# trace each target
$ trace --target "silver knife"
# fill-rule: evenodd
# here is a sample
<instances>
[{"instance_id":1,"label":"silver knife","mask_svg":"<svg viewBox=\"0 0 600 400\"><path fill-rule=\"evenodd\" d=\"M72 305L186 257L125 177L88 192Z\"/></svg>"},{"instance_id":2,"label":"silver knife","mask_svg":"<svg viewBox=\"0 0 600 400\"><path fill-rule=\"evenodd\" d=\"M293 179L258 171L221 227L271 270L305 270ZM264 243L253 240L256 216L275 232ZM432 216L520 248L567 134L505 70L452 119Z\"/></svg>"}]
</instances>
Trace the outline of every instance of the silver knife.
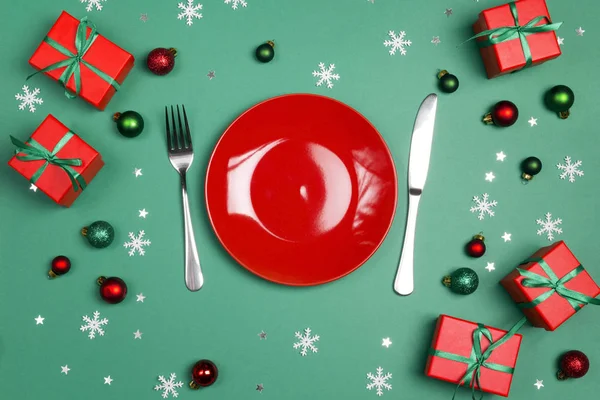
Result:
<instances>
[{"instance_id":1,"label":"silver knife","mask_svg":"<svg viewBox=\"0 0 600 400\"><path fill-rule=\"evenodd\" d=\"M416 221L420 197L426 182L429 166L437 105L437 94L430 94L423 101L418 112L414 125L411 143L408 174L409 203L407 220L404 239L400 261L394 283L394 290L401 295L408 295L412 293L414 288L413 270L414 260L414 244Z\"/></svg>"}]
</instances>

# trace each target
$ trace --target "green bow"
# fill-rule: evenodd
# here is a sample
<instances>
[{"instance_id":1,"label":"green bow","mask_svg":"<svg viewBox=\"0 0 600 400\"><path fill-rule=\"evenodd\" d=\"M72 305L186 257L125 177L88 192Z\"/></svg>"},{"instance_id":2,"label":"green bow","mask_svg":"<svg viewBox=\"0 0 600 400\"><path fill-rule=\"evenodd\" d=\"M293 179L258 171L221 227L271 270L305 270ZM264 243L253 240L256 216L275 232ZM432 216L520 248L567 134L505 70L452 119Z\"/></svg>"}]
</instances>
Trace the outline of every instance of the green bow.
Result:
<instances>
[{"instance_id":1,"label":"green bow","mask_svg":"<svg viewBox=\"0 0 600 400\"><path fill-rule=\"evenodd\" d=\"M81 63L101 78L118 90L121 86L112 77L100 70L83 59L84 56L98 36L95 25L85 17L80 20L75 38L75 46L77 53L74 53L46 35L44 41L68 58L62 61L57 62L34 73L27 77L28 79L39 73L43 73L66 66L58 81L65 89L65 95L69 98L74 98L79 95L81 88ZM75 88L75 94L67 89L67 84L72 75L74 76ZM90 35L86 38L88 26L91 30Z\"/></svg>"},{"instance_id":2,"label":"green bow","mask_svg":"<svg viewBox=\"0 0 600 400\"><path fill-rule=\"evenodd\" d=\"M459 382L454 392L452 399L454 400L456 396L458 388L465 383L472 387L472 399L476 400L475 391L476 387L480 389L480 371L482 367L497 371L513 374L515 368L487 362L493 351L510 339L524 324L528 319L522 318L503 336L494 343L491 333L485 326L479 323L477 328L473 330L473 347L469 358L459 355L438 350L430 349L428 354L435 356L467 364L467 370ZM490 344L486 351L482 353L481 342L483 337L487 338ZM481 393L479 399L483 398L483 393Z\"/></svg>"},{"instance_id":3,"label":"green bow","mask_svg":"<svg viewBox=\"0 0 600 400\"><path fill-rule=\"evenodd\" d=\"M40 144L33 139L29 139L28 144L22 142L11 135L10 137L12 142L17 148L15 151L16 158L21 161L32 161L45 160L45 162L33 175L30 179L31 183L35 184L47 167L51 164L63 169L68 175L73 187L74 191L78 191L80 186L83 191L87 185L83 177L70 166L82 166L82 159L62 159L56 156L56 155L75 134L69 131L64 135L51 152L46 149ZM25 154L24 156L19 154Z\"/></svg>"},{"instance_id":4,"label":"green bow","mask_svg":"<svg viewBox=\"0 0 600 400\"><path fill-rule=\"evenodd\" d=\"M556 31L562 24L562 22L535 26L540 22L547 17L539 16L533 19L524 25L519 25L518 11L515 2L508 3L515 22L515 26L506 26L483 31L469 38L466 42L482 37L486 37L486 40L476 42L481 47L487 47L518 38L520 39L521 44L526 62L525 68L532 64L532 57L531 50L526 38L529 35L543 32Z\"/></svg>"},{"instance_id":5,"label":"green bow","mask_svg":"<svg viewBox=\"0 0 600 400\"><path fill-rule=\"evenodd\" d=\"M585 269L580 265L564 276L559 279L546 262L540 258L532 258L524 261L521 265L534 262L539 264L548 277L543 276L523 269L517 268L517 270L521 276L527 277L520 282L522 286L530 288L549 288L552 289L542 294L532 301L527 303L520 303L519 308L532 308L538 305L547 299L555 293L567 300L576 311L579 311L584 305L589 304L600 305L600 300L566 288L564 285Z\"/></svg>"}]
</instances>

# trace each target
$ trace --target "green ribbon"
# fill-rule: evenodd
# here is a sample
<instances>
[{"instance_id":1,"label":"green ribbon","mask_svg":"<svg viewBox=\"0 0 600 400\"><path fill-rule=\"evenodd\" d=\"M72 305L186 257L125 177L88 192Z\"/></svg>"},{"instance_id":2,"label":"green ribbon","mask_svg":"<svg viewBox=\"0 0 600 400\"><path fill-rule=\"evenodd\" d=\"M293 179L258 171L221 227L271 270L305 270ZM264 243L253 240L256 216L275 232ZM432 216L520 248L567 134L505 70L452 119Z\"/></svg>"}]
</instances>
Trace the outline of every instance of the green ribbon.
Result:
<instances>
[{"instance_id":1,"label":"green ribbon","mask_svg":"<svg viewBox=\"0 0 600 400\"><path fill-rule=\"evenodd\" d=\"M452 399L454 400L456 396L458 388L467 382L472 388L472 400L476 399L475 391L476 387L480 388L480 371L482 367L501 372L513 374L515 368L487 362L493 351L510 339L523 325L527 320L525 317L520 320L503 336L494 343L490 330L482 324L478 323L478 327L472 332L473 344L471 355L467 357L451 353L433 349L428 350L430 355L439 357L454 361L465 363L467 364L467 370L460 380L454 392ZM481 342L483 337L487 338L490 344L486 351L482 353ZM480 393L479 399L483 398L483 393Z\"/></svg>"},{"instance_id":2,"label":"green ribbon","mask_svg":"<svg viewBox=\"0 0 600 400\"><path fill-rule=\"evenodd\" d=\"M483 37L487 38L481 41L477 41L479 47L487 47L519 38L520 40L526 62L526 64L523 68L529 67L532 63L532 57L531 50L526 38L529 35L543 32L556 31L562 24L563 22L547 24L536 26L539 22L548 17L544 16L535 17L524 25L519 25L518 11L515 2L508 3L515 22L515 26L508 26L491 29L483 31L469 38L466 42Z\"/></svg>"},{"instance_id":3,"label":"green ribbon","mask_svg":"<svg viewBox=\"0 0 600 400\"><path fill-rule=\"evenodd\" d=\"M64 170L68 175L73 187L74 191L78 191L80 186L83 191L87 185L83 177L71 167L74 166L82 166L82 159L65 159L55 156L75 134L69 131L64 135L51 152L34 140L30 138L27 144L22 142L11 135L10 137L12 142L17 148L15 151L16 158L21 161L32 161L45 160L45 162L33 175L30 180L34 185L44 172L48 165L54 165Z\"/></svg>"},{"instance_id":4,"label":"green ribbon","mask_svg":"<svg viewBox=\"0 0 600 400\"><path fill-rule=\"evenodd\" d=\"M521 265L533 262L537 262L548 277L543 276L530 271L517 268L517 270L521 276L527 277L521 281L521 285L528 288L551 288L530 302L518 304L520 308L532 308L540 304L555 293L567 300L575 310L577 312L586 304L600 305L600 299L594 298L573 290L567 289L564 285L585 269L580 265L564 276L559 279L546 262L541 258L531 258L524 261Z\"/></svg>"},{"instance_id":5,"label":"green ribbon","mask_svg":"<svg viewBox=\"0 0 600 400\"><path fill-rule=\"evenodd\" d=\"M65 95L69 98L74 98L79 95L81 88L81 63L117 90L120 88L119 83L110 76L86 61L83 58L97 37L96 26L85 17L80 20L75 38L75 43L76 53L72 52L54 40L47 36L43 40L68 58L50 65L34 73L27 77L28 79L39 73L43 73L66 66L58 81L65 89ZM74 93L67 89L67 84L72 75L74 76L75 88ZM86 38L88 26L91 30L90 35Z\"/></svg>"}]
</instances>

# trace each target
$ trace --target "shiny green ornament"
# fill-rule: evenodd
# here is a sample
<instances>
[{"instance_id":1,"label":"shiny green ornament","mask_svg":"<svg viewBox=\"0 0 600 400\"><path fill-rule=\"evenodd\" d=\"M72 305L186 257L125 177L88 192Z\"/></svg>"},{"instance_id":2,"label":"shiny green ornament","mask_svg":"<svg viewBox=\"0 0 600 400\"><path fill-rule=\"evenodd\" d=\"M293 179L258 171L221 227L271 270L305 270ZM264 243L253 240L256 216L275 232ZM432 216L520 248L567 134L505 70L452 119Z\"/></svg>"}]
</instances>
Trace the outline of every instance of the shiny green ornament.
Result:
<instances>
[{"instance_id":1,"label":"shiny green ornament","mask_svg":"<svg viewBox=\"0 0 600 400\"><path fill-rule=\"evenodd\" d=\"M83 236L85 236L91 245L96 248L104 248L108 246L113 242L114 238L114 230L111 224L107 222L103 221L96 221L90 225L83 228L81 232Z\"/></svg>"},{"instance_id":2,"label":"shiny green ornament","mask_svg":"<svg viewBox=\"0 0 600 400\"><path fill-rule=\"evenodd\" d=\"M113 120L116 122L118 131L125 137L132 138L137 136L143 132L144 126L144 121L141 115L134 111L126 111L122 113L118 112L113 115Z\"/></svg>"},{"instance_id":3,"label":"shiny green ornament","mask_svg":"<svg viewBox=\"0 0 600 400\"><path fill-rule=\"evenodd\" d=\"M262 44L256 48L256 57L260 62L265 63L269 62L274 58L275 52L274 54L274 49L275 45L273 41L266 41L268 42Z\"/></svg>"},{"instance_id":4,"label":"shiny green ornament","mask_svg":"<svg viewBox=\"0 0 600 400\"><path fill-rule=\"evenodd\" d=\"M457 90L459 86L459 82L458 78L454 75L449 73L445 70L441 70L437 75L439 80L439 86L442 91L446 93L452 93Z\"/></svg>"},{"instance_id":5,"label":"shiny green ornament","mask_svg":"<svg viewBox=\"0 0 600 400\"><path fill-rule=\"evenodd\" d=\"M449 287L453 292L458 294L467 295L473 293L477 289L479 282L478 276L475 271L469 268L459 268L450 275L449 276L445 276L442 282L445 286Z\"/></svg>"},{"instance_id":6,"label":"shiny green ornament","mask_svg":"<svg viewBox=\"0 0 600 400\"><path fill-rule=\"evenodd\" d=\"M525 181L529 181L542 170L542 164L541 160L536 157L527 157L521 164L521 168L523 172L522 175L522 179Z\"/></svg>"},{"instance_id":7,"label":"shiny green ornament","mask_svg":"<svg viewBox=\"0 0 600 400\"><path fill-rule=\"evenodd\" d=\"M561 119L566 119L570 114L570 109L574 103L575 96L572 90L568 87L564 85L557 85L549 90L546 94L545 99L546 104L549 109L557 113Z\"/></svg>"}]
</instances>

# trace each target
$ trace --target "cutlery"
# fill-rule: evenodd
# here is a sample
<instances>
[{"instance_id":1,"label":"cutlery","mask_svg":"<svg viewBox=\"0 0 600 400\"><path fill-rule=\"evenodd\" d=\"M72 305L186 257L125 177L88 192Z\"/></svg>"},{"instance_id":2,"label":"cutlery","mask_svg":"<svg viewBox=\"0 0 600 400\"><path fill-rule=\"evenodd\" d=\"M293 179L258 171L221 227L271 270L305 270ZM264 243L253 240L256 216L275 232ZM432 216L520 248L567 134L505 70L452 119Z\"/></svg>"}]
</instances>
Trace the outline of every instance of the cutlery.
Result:
<instances>
[{"instance_id":1,"label":"cutlery","mask_svg":"<svg viewBox=\"0 0 600 400\"><path fill-rule=\"evenodd\" d=\"M198 291L202 286L204 281L194 236L193 228L190 214L187 190L186 174L193 161L193 150L189 126L185 108L182 104L183 115L183 119L185 126L185 132L182 124L182 120L179 105L177 105L177 125L173 106L170 107L171 115L171 125L169 121L169 114L167 105L165 108L166 128L168 151L168 157L172 165L180 176L182 191L184 221L185 241L185 281L187 288L191 291Z\"/></svg>"},{"instance_id":2,"label":"cutlery","mask_svg":"<svg viewBox=\"0 0 600 400\"><path fill-rule=\"evenodd\" d=\"M414 241L417 215L420 198L425 185L429 166L437 105L437 94L430 94L425 98L420 107L414 125L410 150L408 175L409 203L407 220L401 256L394 283L394 290L401 295L410 295L414 289Z\"/></svg>"}]
</instances>

